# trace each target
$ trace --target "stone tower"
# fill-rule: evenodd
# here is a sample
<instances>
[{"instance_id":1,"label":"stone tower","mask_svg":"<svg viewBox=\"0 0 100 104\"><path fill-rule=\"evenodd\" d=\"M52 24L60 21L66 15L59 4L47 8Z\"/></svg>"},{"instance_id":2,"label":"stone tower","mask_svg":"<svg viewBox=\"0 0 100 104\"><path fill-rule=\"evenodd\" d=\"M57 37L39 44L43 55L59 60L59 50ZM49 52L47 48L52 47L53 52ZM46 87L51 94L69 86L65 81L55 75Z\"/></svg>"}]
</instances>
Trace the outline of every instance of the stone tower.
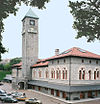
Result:
<instances>
[{"instance_id":1,"label":"stone tower","mask_svg":"<svg viewBox=\"0 0 100 104\"><path fill-rule=\"evenodd\" d=\"M30 9L29 10L25 16L22 21L23 26L22 29L22 77L26 80L31 80L32 76L32 73L30 67L31 65L35 64L38 59L38 19L39 19L35 13Z\"/></svg>"}]
</instances>

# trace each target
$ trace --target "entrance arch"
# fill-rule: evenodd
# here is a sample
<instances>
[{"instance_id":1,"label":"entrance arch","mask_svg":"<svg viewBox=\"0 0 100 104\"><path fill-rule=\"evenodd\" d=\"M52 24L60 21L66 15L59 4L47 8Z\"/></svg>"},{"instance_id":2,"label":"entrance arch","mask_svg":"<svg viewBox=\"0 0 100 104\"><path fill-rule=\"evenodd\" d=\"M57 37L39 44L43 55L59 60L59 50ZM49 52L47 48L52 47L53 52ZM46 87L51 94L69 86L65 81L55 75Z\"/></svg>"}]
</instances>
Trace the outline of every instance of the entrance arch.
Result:
<instances>
[{"instance_id":1,"label":"entrance arch","mask_svg":"<svg viewBox=\"0 0 100 104\"><path fill-rule=\"evenodd\" d=\"M19 89L24 89L24 82L19 82L18 85Z\"/></svg>"}]
</instances>

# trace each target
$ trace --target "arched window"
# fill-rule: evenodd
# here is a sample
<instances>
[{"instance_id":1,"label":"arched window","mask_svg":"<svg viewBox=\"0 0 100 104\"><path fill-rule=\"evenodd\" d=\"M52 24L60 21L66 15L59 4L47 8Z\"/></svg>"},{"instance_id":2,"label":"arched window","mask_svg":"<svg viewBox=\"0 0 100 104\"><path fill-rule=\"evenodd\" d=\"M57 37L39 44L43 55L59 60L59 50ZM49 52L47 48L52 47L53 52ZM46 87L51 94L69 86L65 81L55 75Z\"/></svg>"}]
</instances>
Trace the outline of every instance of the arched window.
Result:
<instances>
[{"instance_id":1,"label":"arched window","mask_svg":"<svg viewBox=\"0 0 100 104\"><path fill-rule=\"evenodd\" d=\"M99 78L99 71L97 71L97 78Z\"/></svg>"},{"instance_id":2,"label":"arched window","mask_svg":"<svg viewBox=\"0 0 100 104\"><path fill-rule=\"evenodd\" d=\"M59 74L57 69L56 74L56 78L58 79Z\"/></svg>"},{"instance_id":3,"label":"arched window","mask_svg":"<svg viewBox=\"0 0 100 104\"><path fill-rule=\"evenodd\" d=\"M67 70L65 70L65 79L67 79Z\"/></svg>"},{"instance_id":4,"label":"arched window","mask_svg":"<svg viewBox=\"0 0 100 104\"><path fill-rule=\"evenodd\" d=\"M84 68L81 68L81 70L79 70L79 78L81 81L81 79L85 80L85 72Z\"/></svg>"},{"instance_id":5,"label":"arched window","mask_svg":"<svg viewBox=\"0 0 100 104\"><path fill-rule=\"evenodd\" d=\"M96 71L94 71L94 78L96 81Z\"/></svg>"},{"instance_id":6,"label":"arched window","mask_svg":"<svg viewBox=\"0 0 100 104\"><path fill-rule=\"evenodd\" d=\"M99 72L98 67L94 72L94 78L95 80L99 78Z\"/></svg>"},{"instance_id":7,"label":"arched window","mask_svg":"<svg viewBox=\"0 0 100 104\"><path fill-rule=\"evenodd\" d=\"M61 71L59 69L59 79L61 79Z\"/></svg>"},{"instance_id":8,"label":"arched window","mask_svg":"<svg viewBox=\"0 0 100 104\"><path fill-rule=\"evenodd\" d=\"M83 78L85 81L85 69L83 72Z\"/></svg>"},{"instance_id":9,"label":"arched window","mask_svg":"<svg viewBox=\"0 0 100 104\"><path fill-rule=\"evenodd\" d=\"M79 74L79 78L81 81L82 77L82 73L80 69Z\"/></svg>"},{"instance_id":10,"label":"arched window","mask_svg":"<svg viewBox=\"0 0 100 104\"><path fill-rule=\"evenodd\" d=\"M64 70L62 72L62 79L67 79L67 71L65 67Z\"/></svg>"},{"instance_id":11,"label":"arched window","mask_svg":"<svg viewBox=\"0 0 100 104\"><path fill-rule=\"evenodd\" d=\"M91 80L91 70L89 70L89 80Z\"/></svg>"},{"instance_id":12,"label":"arched window","mask_svg":"<svg viewBox=\"0 0 100 104\"><path fill-rule=\"evenodd\" d=\"M46 69L46 78L48 78L48 71Z\"/></svg>"},{"instance_id":13,"label":"arched window","mask_svg":"<svg viewBox=\"0 0 100 104\"><path fill-rule=\"evenodd\" d=\"M51 78L53 78L53 71L51 71Z\"/></svg>"},{"instance_id":14,"label":"arched window","mask_svg":"<svg viewBox=\"0 0 100 104\"><path fill-rule=\"evenodd\" d=\"M63 69L62 76L63 74L62 78L64 79L64 71Z\"/></svg>"},{"instance_id":15,"label":"arched window","mask_svg":"<svg viewBox=\"0 0 100 104\"><path fill-rule=\"evenodd\" d=\"M61 79L61 70L60 72L59 67L57 71L56 69L56 77L57 79Z\"/></svg>"},{"instance_id":16,"label":"arched window","mask_svg":"<svg viewBox=\"0 0 100 104\"><path fill-rule=\"evenodd\" d=\"M54 72L54 80L55 78L55 70Z\"/></svg>"},{"instance_id":17,"label":"arched window","mask_svg":"<svg viewBox=\"0 0 100 104\"><path fill-rule=\"evenodd\" d=\"M41 71L39 71L39 76L41 79Z\"/></svg>"}]
</instances>

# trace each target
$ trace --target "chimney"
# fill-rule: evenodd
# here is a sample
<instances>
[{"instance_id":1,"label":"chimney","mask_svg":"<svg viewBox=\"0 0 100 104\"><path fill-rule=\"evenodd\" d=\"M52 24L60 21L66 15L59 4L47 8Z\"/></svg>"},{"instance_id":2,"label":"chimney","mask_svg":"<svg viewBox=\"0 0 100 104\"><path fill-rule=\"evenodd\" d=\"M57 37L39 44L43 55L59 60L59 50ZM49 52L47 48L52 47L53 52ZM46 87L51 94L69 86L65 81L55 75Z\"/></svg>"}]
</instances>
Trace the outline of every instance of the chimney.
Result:
<instances>
[{"instance_id":1,"label":"chimney","mask_svg":"<svg viewBox=\"0 0 100 104\"><path fill-rule=\"evenodd\" d=\"M59 55L59 49L55 49L55 55Z\"/></svg>"}]
</instances>

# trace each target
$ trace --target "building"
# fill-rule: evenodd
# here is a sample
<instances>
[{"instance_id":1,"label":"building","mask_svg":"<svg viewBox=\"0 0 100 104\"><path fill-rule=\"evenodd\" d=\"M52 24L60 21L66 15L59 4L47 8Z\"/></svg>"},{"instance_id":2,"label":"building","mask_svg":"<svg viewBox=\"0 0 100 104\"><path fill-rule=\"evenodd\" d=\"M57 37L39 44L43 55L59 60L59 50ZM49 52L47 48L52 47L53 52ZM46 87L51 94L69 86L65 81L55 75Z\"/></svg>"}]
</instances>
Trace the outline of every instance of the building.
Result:
<instances>
[{"instance_id":1,"label":"building","mask_svg":"<svg viewBox=\"0 0 100 104\"><path fill-rule=\"evenodd\" d=\"M56 49L55 51L55 55L52 57L45 59L38 59L38 18L32 11L30 9L22 21L23 22L22 41L22 62L13 66L12 73L13 78L12 85L13 88L25 89L30 88L34 90L40 91L44 93L52 95L58 97L68 100L76 100L88 98L100 97L100 55L95 54L77 47L74 47L65 51L61 53L59 53L59 49Z\"/></svg>"},{"instance_id":2,"label":"building","mask_svg":"<svg viewBox=\"0 0 100 104\"><path fill-rule=\"evenodd\" d=\"M11 59L3 59L0 63L1 64L3 64L4 65L9 63Z\"/></svg>"}]
</instances>

